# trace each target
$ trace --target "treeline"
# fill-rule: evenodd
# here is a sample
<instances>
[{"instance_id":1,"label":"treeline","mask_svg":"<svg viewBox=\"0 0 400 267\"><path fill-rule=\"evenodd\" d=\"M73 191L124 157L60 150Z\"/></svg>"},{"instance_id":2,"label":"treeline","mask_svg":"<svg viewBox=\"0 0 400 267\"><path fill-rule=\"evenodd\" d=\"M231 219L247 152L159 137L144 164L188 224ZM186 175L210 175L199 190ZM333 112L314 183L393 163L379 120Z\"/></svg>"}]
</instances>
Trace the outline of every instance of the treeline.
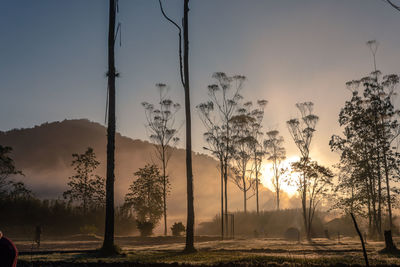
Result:
<instances>
[{"instance_id":1,"label":"treeline","mask_svg":"<svg viewBox=\"0 0 400 267\"><path fill-rule=\"evenodd\" d=\"M0 226L2 231L15 238L28 239L33 238L36 226L41 226L45 238L52 238L69 236L78 234L91 235L101 235L104 230L104 219L105 213L104 208L96 209L95 208L89 209L84 215L80 208L70 204L63 200L41 200L32 196L27 198L18 198L6 197L1 199L0 204ZM117 235L129 235L137 231L135 219L121 208L117 208L115 216L116 220L115 230Z\"/></svg>"},{"instance_id":2,"label":"treeline","mask_svg":"<svg viewBox=\"0 0 400 267\"><path fill-rule=\"evenodd\" d=\"M283 210L260 211L258 215L257 212L237 212L233 213L234 219L234 235L237 239L238 237L283 238L292 238L297 240L298 236L292 236L293 230L298 232L300 238L306 237L307 233L303 223L302 212L300 209L285 209ZM343 236L356 236L353 224L349 216L345 216L326 222L323 218L328 214L325 212L318 211L314 217L311 238L336 238L338 233ZM198 231L198 235L216 235L220 234L221 217L218 215L211 221L200 223Z\"/></svg>"},{"instance_id":3,"label":"treeline","mask_svg":"<svg viewBox=\"0 0 400 267\"><path fill-rule=\"evenodd\" d=\"M96 156L92 148L88 148L84 154L72 154L72 165L77 174L71 176L68 185L69 189L63 193L63 199L55 200L40 200L25 186L23 182L17 182L11 177L17 175L23 175L23 173L15 168L14 162L10 156L13 148L0 145L0 229L8 235L19 238L28 239L33 236L36 227L39 226L42 230L45 237L56 237L80 234L97 234L101 235L104 230L104 218L105 214L104 201L104 178L94 174L95 170L100 163L96 160ZM115 213L115 228L116 234L123 235L128 235L136 232L136 221L133 215L124 207L118 207Z\"/></svg>"}]
</instances>

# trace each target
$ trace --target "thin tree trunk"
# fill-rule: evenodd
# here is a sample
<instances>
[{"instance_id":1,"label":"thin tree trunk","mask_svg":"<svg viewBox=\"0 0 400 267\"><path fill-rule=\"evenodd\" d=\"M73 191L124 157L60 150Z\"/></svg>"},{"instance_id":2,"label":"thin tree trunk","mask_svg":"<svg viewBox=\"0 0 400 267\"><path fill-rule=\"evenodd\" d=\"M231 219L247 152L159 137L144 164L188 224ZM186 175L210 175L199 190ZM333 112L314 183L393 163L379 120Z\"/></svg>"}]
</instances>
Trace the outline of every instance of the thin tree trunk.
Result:
<instances>
[{"instance_id":1,"label":"thin tree trunk","mask_svg":"<svg viewBox=\"0 0 400 267\"><path fill-rule=\"evenodd\" d=\"M116 122L115 115L115 79L116 75L114 50L115 38L116 3L115 0L110 0L109 5L109 23L108 46L108 89L109 93L108 112L107 144L107 166L106 189L106 206L105 229L104 240L102 250L108 254L115 254L114 239L114 169L115 165L114 161L115 145L115 126Z\"/></svg>"},{"instance_id":2,"label":"thin tree trunk","mask_svg":"<svg viewBox=\"0 0 400 267\"><path fill-rule=\"evenodd\" d=\"M166 165L165 152L165 148L164 146L162 151L163 177L163 204L164 222L164 234L166 237L167 233L167 211L166 196L167 192L166 175Z\"/></svg>"},{"instance_id":3,"label":"thin tree trunk","mask_svg":"<svg viewBox=\"0 0 400 267\"><path fill-rule=\"evenodd\" d=\"M227 187L227 171L228 173L227 164L227 158L225 158L224 171L224 190L225 204L224 202L225 208L225 214L228 214L228 209L227 202L228 204ZM225 219L225 230L227 234L228 228L228 221L226 217Z\"/></svg>"},{"instance_id":4,"label":"thin tree trunk","mask_svg":"<svg viewBox=\"0 0 400 267\"><path fill-rule=\"evenodd\" d=\"M306 233L307 240L310 240L311 238L310 234L308 230L307 218L307 214L306 197L307 196L306 191L307 187L305 179L305 174L303 171L303 184L302 201L302 205L303 215L304 225Z\"/></svg>"},{"instance_id":5,"label":"thin tree trunk","mask_svg":"<svg viewBox=\"0 0 400 267\"><path fill-rule=\"evenodd\" d=\"M369 267L368 257L367 254L363 238L361 233L359 229L355 218L353 214L351 212L350 214L351 216L356 230L359 236L363 250L363 253L365 261L367 267Z\"/></svg>"},{"instance_id":6,"label":"thin tree trunk","mask_svg":"<svg viewBox=\"0 0 400 267\"><path fill-rule=\"evenodd\" d=\"M256 164L255 171L256 169L256 178L255 176L256 180L256 211L258 216L259 214L259 195L258 180L258 173L257 160L255 164Z\"/></svg>"},{"instance_id":7,"label":"thin tree trunk","mask_svg":"<svg viewBox=\"0 0 400 267\"><path fill-rule=\"evenodd\" d=\"M389 178L387 162L386 153L384 153L384 158L385 172L386 180L387 198L388 205L389 221L389 230L392 230L393 223L392 222L392 213L391 200L390 187Z\"/></svg>"},{"instance_id":8,"label":"thin tree trunk","mask_svg":"<svg viewBox=\"0 0 400 267\"><path fill-rule=\"evenodd\" d=\"M377 222L378 228L379 238L381 238L382 234L382 190L381 185L382 181L381 170L380 155L379 146L380 148L378 136L379 137L378 123L377 121L376 114L375 113L375 131L376 137L377 161L378 189L378 224Z\"/></svg>"},{"instance_id":9,"label":"thin tree trunk","mask_svg":"<svg viewBox=\"0 0 400 267\"><path fill-rule=\"evenodd\" d=\"M387 161L387 149L386 144L383 149L383 157L385 173L386 184L388 209L389 217L389 230L392 230L392 216L391 197L390 190L389 175L389 171ZM385 131L383 129L383 136L386 141L385 135ZM384 125L384 122L382 118L382 125Z\"/></svg>"},{"instance_id":10,"label":"thin tree trunk","mask_svg":"<svg viewBox=\"0 0 400 267\"><path fill-rule=\"evenodd\" d=\"M224 177L223 172L224 170L223 165L223 161L220 157L220 163L221 187L221 238L223 241L224 237L224 195L223 197L224 189Z\"/></svg>"},{"instance_id":11,"label":"thin tree trunk","mask_svg":"<svg viewBox=\"0 0 400 267\"><path fill-rule=\"evenodd\" d=\"M184 70L185 92L185 107L186 129L186 154L187 196L187 220L186 235L186 239L185 252L195 252L194 243L194 205L193 186L192 163L192 155L191 132L191 116L190 103L189 68L189 41L188 24L189 0L184 0L184 16L183 21L184 43Z\"/></svg>"},{"instance_id":12,"label":"thin tree trunk","mask_svg":"<svg viewBox=\"0 0 400 267\"><path fill-rule=\"evenodd\" d=\"M277 209L279 212L280 208L280 189L278 185L276 194L277 198Z\"/></svg>"}]
</instances>

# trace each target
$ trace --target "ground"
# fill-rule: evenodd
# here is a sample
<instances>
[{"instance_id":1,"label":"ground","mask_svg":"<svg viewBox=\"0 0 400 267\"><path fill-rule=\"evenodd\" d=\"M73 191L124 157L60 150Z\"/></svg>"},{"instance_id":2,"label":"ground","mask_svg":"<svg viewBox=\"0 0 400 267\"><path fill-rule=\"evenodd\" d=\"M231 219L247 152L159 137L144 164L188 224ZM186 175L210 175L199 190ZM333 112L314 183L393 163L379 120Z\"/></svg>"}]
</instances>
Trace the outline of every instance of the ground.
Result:
<instances>
[{"instance_id":1,"label":"ground","mask_svg":"<svg viewBox=\"0 0 400 267\"><path fill-rule=\"evenodd\" d=\"M261 238L247 239L243 238L221 241L216 237L198 237L195 246L199 252L192 254L181 254L184 247L184 238L162 237L141 238L137 237L124 237L116 238L116 242L123 250L123 255L111 258L100 258L95 250L101 246L101 240L94 238L83 238L87 240L76 240L81 238L75 237L68 240L50 241L42 242L40 250L32 247L32 242L16 241L16 245L21 253L18 266L135 266L139 265L148 266L160 266L168 264L175 265L192 265L199 266L203 265L234 266L238 265L249 266L320 266L324 265L331 266L365 265L359 240L354 238L341 238L340 243L336 240L329 240L324 238L314 239L310 242L304 242L288 241L283 239ZM384 246L384 242L367 241L367 248L370 264L384 266L400 266L400 257L378 254ZM400 240L395 238L395 242Z\"/></svg>"}]
</instances>

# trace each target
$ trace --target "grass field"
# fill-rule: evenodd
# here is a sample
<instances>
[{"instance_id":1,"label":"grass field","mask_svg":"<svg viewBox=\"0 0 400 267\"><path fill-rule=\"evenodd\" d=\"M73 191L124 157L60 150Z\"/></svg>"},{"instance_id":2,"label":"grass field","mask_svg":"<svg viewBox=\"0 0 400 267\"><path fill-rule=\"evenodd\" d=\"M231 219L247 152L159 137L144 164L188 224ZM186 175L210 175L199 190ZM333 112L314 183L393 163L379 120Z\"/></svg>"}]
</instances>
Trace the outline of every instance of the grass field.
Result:
<instances>
[{"instance_id":1,"label":"grass field","mask_svg":"<svg viewBox=\"0 0 400 267\"><path fill-rule=\"evenodd\" d=\"M254 239L240 239L221 241L211 237L198 238L196 243L197 253L189 254L181 254L184 245L184 238L162 237L144 238L119 238L115 241L123 250L123 254L112 258L100 258L95 249L101 246L101 240L81 240L47 241L43 242L40 250L35 249L31 250L30 243L21 241L16 242L21 253L18 266L159 266L165 265L220 266L324 266L350 266L365 265L359 240L350 238L341 238L340 243L336 240L320 239L315 239L311 242L296 242L279 239L262 238ZM376 242L368 241L367 247L370 264L376 266L400 266L400 257L378 253L384 246L383 242Z\"/></svg>"}]
</instances>

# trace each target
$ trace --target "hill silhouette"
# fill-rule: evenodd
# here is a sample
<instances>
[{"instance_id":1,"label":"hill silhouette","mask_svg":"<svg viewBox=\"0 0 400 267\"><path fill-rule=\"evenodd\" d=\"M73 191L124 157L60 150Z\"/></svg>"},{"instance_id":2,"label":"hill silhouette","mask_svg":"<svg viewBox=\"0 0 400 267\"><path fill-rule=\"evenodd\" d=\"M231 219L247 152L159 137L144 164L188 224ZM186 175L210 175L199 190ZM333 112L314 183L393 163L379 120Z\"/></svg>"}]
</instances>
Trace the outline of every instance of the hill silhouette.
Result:
<instances>
[{"instance_id":1,"label":"hill silhouette","mask_svg":"<svg viewBox=\"0 0 400 267\"><path fill-rule=\"evenodd\" d=\"M98 174L104 177L106 172L106 128L101 124L84 119L77 120L66 120L59 122L46 123L32 128L16 129L0 133L0 144L10 146L14 149L12 156L18 168L23 171L26 177L16 177L15 179L21 180L40 198L62 198L62 192L66 190L68 178L74 173L71 163L73 153L83 153L89 146L93 148L101 164L98 169ZM193 164L195 199L196 223L208 220L219 213L220 197L220 185L219 174L216 161L208 155L193 152ZM154 148L152 144L146 141L132 139L116 133L116 167L115 196L117 205L122 202L130 184L134 178L132 174L147 163L157 163L154 153ZM173 148L173 154L168 167L171 184L171 191L167 200L168 206L168 217L169 225L177 221L186 222L186 190L185 153L183 149ZM242 194L231 182L228 188L229 196L229 210L234 211L242 210ZM261 208L266 210L274 208L273 193L266 188L262 188L260 197L261 201ZM283 195L283 207L293 207L293 202L286 196L286 203ZM252 198L248 205L252 210L255 205Z\"/></svg>"}]
</instances>

